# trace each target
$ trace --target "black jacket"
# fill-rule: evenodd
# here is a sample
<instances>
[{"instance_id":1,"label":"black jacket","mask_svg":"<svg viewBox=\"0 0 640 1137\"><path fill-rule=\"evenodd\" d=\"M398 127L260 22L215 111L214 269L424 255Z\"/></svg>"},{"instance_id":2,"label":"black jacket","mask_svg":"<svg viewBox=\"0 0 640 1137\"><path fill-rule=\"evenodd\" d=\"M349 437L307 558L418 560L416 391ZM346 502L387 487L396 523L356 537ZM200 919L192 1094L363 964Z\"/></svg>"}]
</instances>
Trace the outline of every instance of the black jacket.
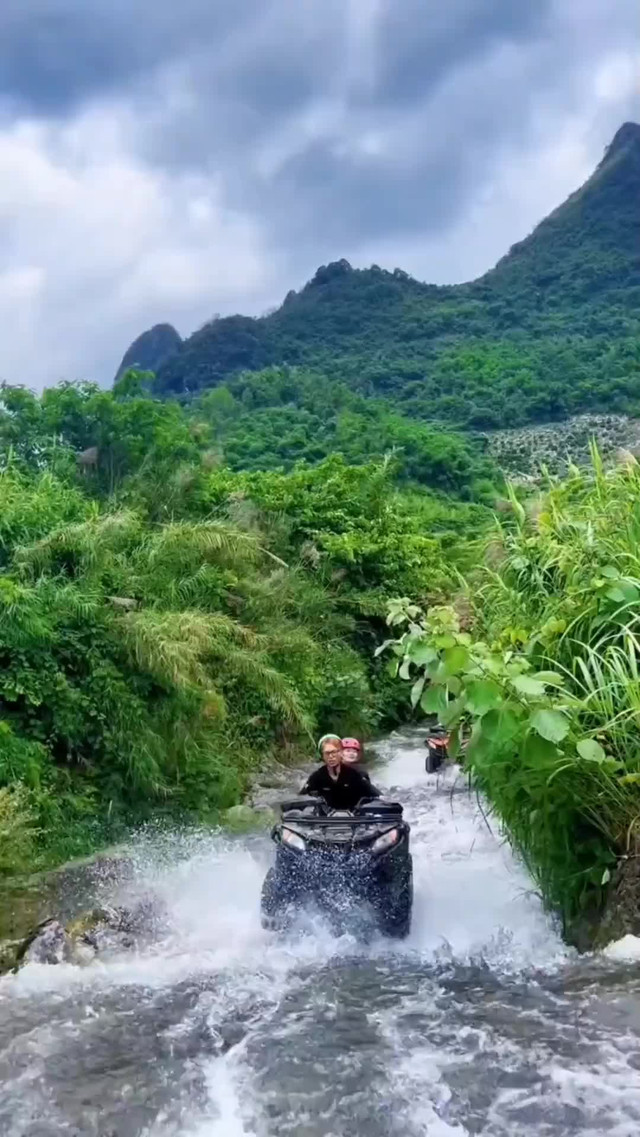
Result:
<instances>
[{"instance_id":1,"label":"black jacket","mask_svg":"<svg viewBox=\"0 0 640 1137\"><path fill-rule=\"evenodd\" d=\"M371 782L367 774L352 767L341 765L337 779L332 779L327 768L324 764L308 778L301 791L302 794L316 794L322 797L330 808L341 810L353 810L361 799L379 797L381 792Z\"/></svg>"}]
</instances>

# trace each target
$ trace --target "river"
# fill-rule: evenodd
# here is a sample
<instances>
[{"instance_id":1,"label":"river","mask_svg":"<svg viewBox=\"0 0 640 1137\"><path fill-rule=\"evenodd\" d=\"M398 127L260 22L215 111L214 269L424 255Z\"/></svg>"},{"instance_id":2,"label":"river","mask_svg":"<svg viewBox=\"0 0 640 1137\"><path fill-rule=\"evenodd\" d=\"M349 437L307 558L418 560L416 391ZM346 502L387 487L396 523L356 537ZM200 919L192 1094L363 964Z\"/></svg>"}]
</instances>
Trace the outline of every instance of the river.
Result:
<instances>
[{"instance_id":1,"label":"river","mask_svg":"<svg viewBox=\"0 0 640 1137\"><path fill-rule=\"evenodd\" d=\"M4 1137L368 1137L522 1137L571 1135L629 1137L640 1132L640 970L604 957L581 957L564 947L526 877L453 771L437 779L424 774L424 751L415 734L397 734L379 746L383 762L375 779L398 793L411 824L416 888L413 931L407 942L360 944L311 922L287 939L261 930L258 894L271 851L268 839L185 835L140 845L133 874L119 891L154 890L167 904L172 926L144 950L86 968L31 966L0 981L0 1134Z\"/></svg>"}]
</instances>

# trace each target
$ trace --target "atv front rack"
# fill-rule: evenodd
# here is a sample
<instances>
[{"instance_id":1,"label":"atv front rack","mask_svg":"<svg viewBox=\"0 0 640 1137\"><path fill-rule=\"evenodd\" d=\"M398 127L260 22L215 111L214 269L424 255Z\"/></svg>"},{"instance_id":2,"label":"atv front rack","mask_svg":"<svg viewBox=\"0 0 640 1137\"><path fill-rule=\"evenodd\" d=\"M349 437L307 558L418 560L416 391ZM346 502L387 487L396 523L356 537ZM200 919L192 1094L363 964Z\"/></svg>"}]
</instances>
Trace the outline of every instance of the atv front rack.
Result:
<instances>
[{"instance_id":1,"label":"atv front rack","mask_svg":"<svg viewBox=\"0 0 640 1137\"><path fill-rule=\"evenodd\" d=\"M348 818L340 817L334 817L292 816L283 814L281 819L283 824L287 822L295 823L299 825L318 827L336 827L341 826L345 827L378 825L388 823L392 827L394 823L403 823L402 815L398 814L394 815L390 814L366 817L360 817L356 816Z\"/></svg>"},{"instance_id":2,"label":"atv front rack","mask_svg":"<svg viewBox=\"0 0 640 1137\"><path fill-rule=\"evenodd\" d=\"M403 817L403 807L400 803L377 799L363 798L357 813L350 814L350 817L367 820L385 817ZM340 810L327 813L327 808L322 799L317 796L311 795L284 800L280 804L281 815L289 812L306 810L314 806L318 807L322 812L317 813L317 817L335 817L335 813L343 814L350 811ZM345 820L342 816L336 820Z\"/></svg>"}]
</instances>

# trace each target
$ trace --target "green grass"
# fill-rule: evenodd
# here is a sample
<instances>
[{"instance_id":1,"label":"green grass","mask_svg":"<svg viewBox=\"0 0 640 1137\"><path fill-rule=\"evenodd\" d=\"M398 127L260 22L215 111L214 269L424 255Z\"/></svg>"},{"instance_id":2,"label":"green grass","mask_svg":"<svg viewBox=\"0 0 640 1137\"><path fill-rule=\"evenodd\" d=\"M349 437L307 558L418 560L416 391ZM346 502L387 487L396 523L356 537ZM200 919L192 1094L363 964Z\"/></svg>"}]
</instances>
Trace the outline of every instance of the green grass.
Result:
<instances>
[{"instance_id":1,"label":"green grass","mask_svg":"<svg viewBox=\"0 0 640 1137\"><path fill-rule=\"evenodd\" d=\"M590 470L572 469L565 480L549 479L545 491L523 504L511 489L507 509L486 543L483 563L465 580L466 600L473 613L473 634L462 633L453 609L410 610L405 602L391 608L391 624L409 628L395 645L404 660L400 675L413 683L414 701L448 721L455 733L472 728L465 761L470 773L504 823L549 906L561 914L570 937L581 920L602 910L617 869L640 849L640 468L634 460L606 470L594 445Z\"/></svg>"}]
</instances>

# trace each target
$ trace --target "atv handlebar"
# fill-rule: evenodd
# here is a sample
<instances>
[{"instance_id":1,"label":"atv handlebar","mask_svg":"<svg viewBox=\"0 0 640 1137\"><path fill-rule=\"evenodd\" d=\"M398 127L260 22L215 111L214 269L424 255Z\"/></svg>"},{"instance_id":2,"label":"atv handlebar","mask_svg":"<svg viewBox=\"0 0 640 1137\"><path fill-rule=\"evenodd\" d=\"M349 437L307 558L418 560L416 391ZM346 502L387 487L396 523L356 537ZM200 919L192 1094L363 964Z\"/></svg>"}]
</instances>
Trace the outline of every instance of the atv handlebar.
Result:
<instances>
[{"instance_id":1,"label":"atv handlebar","mask_svg":"<svg viewBox=\"0 0 640 1137\"><path fill-rule=\"evenodd\" d=\"M403 808L400 803L383 800L379 798L362 798L354 811L335 810L330 808L322 797L313 795L286 800L280 803L281 814L283 818L289 813L306 811L311 807L316 809L315 815L306 815L304 819L305 823L322 824L329 822L333 824L339 821L343 821L348 824L370 824L377 818L392 818L401 819L403 815Z\"/></svg>"}]
</instances>

